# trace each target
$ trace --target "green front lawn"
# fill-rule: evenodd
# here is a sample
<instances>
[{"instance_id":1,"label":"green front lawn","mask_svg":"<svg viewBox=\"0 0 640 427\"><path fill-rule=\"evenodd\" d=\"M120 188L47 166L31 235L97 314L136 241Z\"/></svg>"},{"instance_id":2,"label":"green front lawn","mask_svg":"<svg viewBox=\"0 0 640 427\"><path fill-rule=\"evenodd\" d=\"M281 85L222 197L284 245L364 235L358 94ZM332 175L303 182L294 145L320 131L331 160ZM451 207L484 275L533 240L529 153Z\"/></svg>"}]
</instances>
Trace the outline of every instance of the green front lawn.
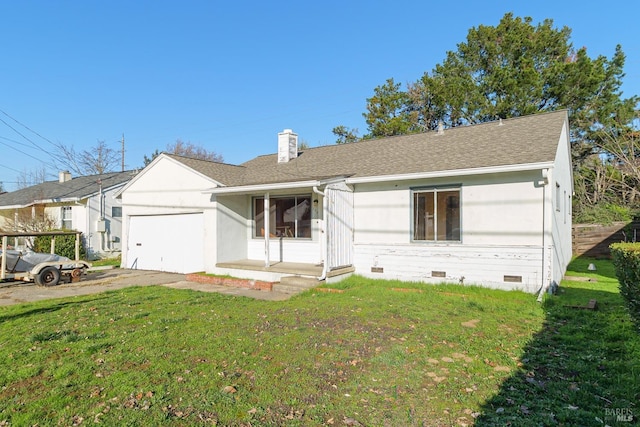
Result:
<instances>
[{"instance_id":1,"label":"green front lawn","mask_svg":"<svg viewBox=\"0 0 640 427\"><path fill-rule=\"evenodd\" d=\"M0 425L9 425L223 425L365 425L370 426L519 425L615 425L610 410L624 408L640 412L634 405L640 398L640 337L634 333L616 289L617 283L608 262L597 262L596 282L563 282L560 293L539 304L534 295L485 289L469 286L432 286L409 283L377 281L354 277L330 287L344 292L310 291L281 303L156 287L129 288L97 295L0 308ZM599 311L564 307L585 304L592 298L598 299ZM576 260L571 268L586 272L586 264Z\"/></svg>"}]
</instances>

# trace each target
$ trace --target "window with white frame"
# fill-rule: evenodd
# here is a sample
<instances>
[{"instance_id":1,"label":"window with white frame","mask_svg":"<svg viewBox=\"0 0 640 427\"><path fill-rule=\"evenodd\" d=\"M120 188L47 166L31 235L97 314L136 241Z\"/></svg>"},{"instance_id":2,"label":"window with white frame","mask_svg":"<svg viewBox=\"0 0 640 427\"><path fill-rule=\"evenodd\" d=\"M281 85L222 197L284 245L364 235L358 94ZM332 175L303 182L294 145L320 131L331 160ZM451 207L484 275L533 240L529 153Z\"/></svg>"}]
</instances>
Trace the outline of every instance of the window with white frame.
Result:
<instances>
[{"instance_id":1,"label":"window with white frame","mask_svg":"<svg viewBox=\"0 0 640 427\"><path fill-rule=\"evenodd\" d=\"M273 237L294 238L311 238L311 195L302 195L300 196L269 197L269 236ZM260 197L255 197L253 203L254 237L258 238L265 236L264 198Z\"/></svg>"},{"instance_id":2,"label":"window with white frame","mask_svg":"<svg viewBox=\"0 0 640 427\"><path fill-rule=\"evenodd\" d=\"M110 215L114 218L121 218L122 216L122 207L118 206L112 206L112 215Z\"/></svg>"},{"instance_id":3,"label":"window with white frame","mask_svg":"<svg viewBox=\"0 0 640 427\"><path fill-rule=\"evenodd\" d=\"M431 189L416 189L412 191L413 197L413 210L412 214L413 218L413 241L460 241L460 188L433 188Z\"/></svg>"},{"instance_id":4,"label":"window with white frame","mask_svg":"<svg viewBox=\"0 0 640 427\"><path fill-rule=\"evenodd\" d=\"M61 209L61 228L67 230L73 230L72 217L72 207L70 206L63 206Z\"/></svg>"}]
</instances>

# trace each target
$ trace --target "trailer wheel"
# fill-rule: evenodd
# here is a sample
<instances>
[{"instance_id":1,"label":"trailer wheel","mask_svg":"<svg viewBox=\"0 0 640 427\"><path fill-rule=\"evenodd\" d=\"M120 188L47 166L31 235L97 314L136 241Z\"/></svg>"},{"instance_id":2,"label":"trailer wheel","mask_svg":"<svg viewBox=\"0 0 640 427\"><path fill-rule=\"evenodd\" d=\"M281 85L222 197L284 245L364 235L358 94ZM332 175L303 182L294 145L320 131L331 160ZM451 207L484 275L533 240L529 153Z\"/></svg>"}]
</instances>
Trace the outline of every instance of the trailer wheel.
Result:
<instances>
[{"instance_id":1,"label":"trailer wheel","mask_svg":"<svg viewBox=\"0 0 640 427\"><path fill-rule=\"evenodd\" d=\"M39 286L54 286L58 284L60 280L60 272L56 267L49 266L42 269L34 278L35 283Z\"/></svg>"}]
</instances>

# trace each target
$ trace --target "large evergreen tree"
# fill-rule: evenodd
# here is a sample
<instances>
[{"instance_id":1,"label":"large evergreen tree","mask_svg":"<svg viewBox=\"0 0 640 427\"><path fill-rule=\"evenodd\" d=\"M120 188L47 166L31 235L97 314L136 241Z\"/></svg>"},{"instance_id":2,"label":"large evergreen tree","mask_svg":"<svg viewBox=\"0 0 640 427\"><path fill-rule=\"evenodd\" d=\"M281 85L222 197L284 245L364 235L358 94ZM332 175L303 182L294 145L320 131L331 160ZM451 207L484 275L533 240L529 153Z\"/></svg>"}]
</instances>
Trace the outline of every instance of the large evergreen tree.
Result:
<instances>
[{"instance_id":1,"label":"large evergreen tree","mask_svg":"<svg viewBox=\"0 0 640 427\"><path fill-rule=\"evenodd\" d=\"M586 178L585 168L592 169L594 158L606 158L609 154L602 139L602 129L614 128L623 133L633 129L633 119L639 98L635 96L624 99L621 90L625 57L621 47L617 46L611 60L604 56L590 58L585 47L575 49L570 40L571 31L568 27L556 28L550 18L534 26L530 17L518 18L507 12L496 26L480 25L469 30L466 41L457 44L457 50L447 52L444 61L404 90L390 78L385 84L374 89L374 97L367 99L367 112L363 113L368 126L366 138L403 134L436 129L440 122L449 127L472 124L560 109L568 109L570 118L572 149L576 181ZM589 182L577 182L578 210L584 202L592 204L586 193L591 191ZM608 159L615 169L616 164Z\"/></svg>"}]
</instances>

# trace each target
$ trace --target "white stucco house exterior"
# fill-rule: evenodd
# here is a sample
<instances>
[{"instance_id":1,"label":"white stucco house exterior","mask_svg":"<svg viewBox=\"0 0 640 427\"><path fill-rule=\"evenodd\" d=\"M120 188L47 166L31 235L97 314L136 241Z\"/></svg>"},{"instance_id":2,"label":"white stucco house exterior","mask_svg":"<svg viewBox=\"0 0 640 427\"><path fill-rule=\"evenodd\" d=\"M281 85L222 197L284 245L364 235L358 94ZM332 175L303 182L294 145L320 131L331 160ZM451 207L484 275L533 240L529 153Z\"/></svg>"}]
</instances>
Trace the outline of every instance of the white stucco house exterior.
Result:
<instances>
[{"instance_id":1,"label":"white stucco house exterior","mask_svg":"<svg viewBox=\"0 0 640 427\"><path fill-rule=\"evenodd\" d=\"M8 193L0 194L0 230L9 231L18 231L22 229L21 222L28 222L32 220L43 222L45 218L55 228L82 232L88 259L116 256L120 254L122 239L122 209L120 200L114 197L115 193L125 185L136 173L130 171L106 173L102 174L74 177L67 171L61 171L57 181L49 181Z\"/></svg>"},{"instance_id":2,"label":"white stucco house exterior","mask_svg":"<svg viewBox=\"0 0 640 427\"><path fill-rule=\"evenodd\" d=\"M288 129L278 134L276 154L260 156L236 166L161 154L117 193L123 208L123 267L183 272L202 271L263 280L267 277L278 279L277 264L291 263L320 266L318 277L323 280L337 271L371 277L426 282L450 282L537 292L560 281L571 258L571 201L573 190L567 111L559 111L437 131L298 150L297 135Z\"/></svg>"}]
</instances>

